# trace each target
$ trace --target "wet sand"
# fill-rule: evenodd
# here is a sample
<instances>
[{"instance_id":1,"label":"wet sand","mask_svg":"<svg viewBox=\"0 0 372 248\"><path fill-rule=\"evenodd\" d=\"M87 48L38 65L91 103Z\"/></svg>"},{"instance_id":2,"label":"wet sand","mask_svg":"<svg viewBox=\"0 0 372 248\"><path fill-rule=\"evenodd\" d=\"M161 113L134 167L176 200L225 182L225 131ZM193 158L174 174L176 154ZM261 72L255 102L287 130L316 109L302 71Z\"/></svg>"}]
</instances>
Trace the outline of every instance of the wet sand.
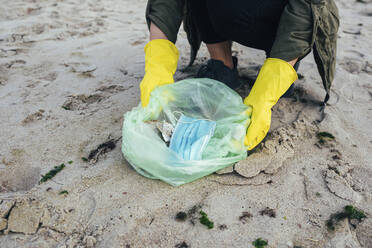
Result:
<instances>
[{"instance_id":1,"label":"wet sand","mask_svg":"<svg viewBox=\"0 0 372 248\"><path fill-rule=\"evenodd\" d=\"M324 247L345 248L372 247L372 128L372 42L372 2L337 0L341 18L338 48L337 71L329 104L322 112L321 102L325 95L312 55L307 56L301 63L299 72L303 77L296 82L294 98L280 100L273 110L273 124L269 135L256 151L245 160L218 173L180 187L172 187L160 181L147 179L136 173L124 159L121 152L121 130L124 114L139 103L139 84L144 72L144 57L143 48L149 37L144 17L146 1L90 0L71 1L57 0L13 0L0 5L0 136L3 144L0 148L0 247L251 247L251 243L259 237L268 240L268 247ZM265 57L263 52L234 44L233 50L239 59L239 73L246 82L256 74ZM180 70L188 64L189 48L185 33L181 31L176 45L180 51L179 69L176 73L176 80L194 76L200 65L208 59L204 45L195 64L187 73ZM346 220L341 221L333 232L327 229L326 222L330 215L343 209L344 205L352 205L364 211L368 218L354 226ZM40 177L62 163L66 167L49 181L39 184ZM209 229L199 223L198 210L203 210L214 223L214 229ZM336 138L319 142L319 132L328 132ZM174 220L180 210L189 214L185 221ZM240 93L244 96L249 92L247 85Z\"/></svg>"}]
</instances>

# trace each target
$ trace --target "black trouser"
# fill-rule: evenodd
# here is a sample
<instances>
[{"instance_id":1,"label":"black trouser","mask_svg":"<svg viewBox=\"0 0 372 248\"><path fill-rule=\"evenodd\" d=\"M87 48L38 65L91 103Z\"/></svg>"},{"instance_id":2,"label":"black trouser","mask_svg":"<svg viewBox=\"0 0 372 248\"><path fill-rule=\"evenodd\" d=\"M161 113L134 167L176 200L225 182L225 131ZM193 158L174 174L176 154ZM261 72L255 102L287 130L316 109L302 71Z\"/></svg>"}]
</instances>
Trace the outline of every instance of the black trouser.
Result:
<instances>
[{"instance_id":1,"label":"black trouser","mask_svg":"<svg viewBox=\"0 0 372 248\"><path fill-rule=\"evenodd\" d=\"M210 44L231 40L248 47L264 50L268 56L274 41L279 21L284 8L289 0L200 0L191 0L191 6L194 20L199 31L203 42Z\"/></svg>"}]
</instances>

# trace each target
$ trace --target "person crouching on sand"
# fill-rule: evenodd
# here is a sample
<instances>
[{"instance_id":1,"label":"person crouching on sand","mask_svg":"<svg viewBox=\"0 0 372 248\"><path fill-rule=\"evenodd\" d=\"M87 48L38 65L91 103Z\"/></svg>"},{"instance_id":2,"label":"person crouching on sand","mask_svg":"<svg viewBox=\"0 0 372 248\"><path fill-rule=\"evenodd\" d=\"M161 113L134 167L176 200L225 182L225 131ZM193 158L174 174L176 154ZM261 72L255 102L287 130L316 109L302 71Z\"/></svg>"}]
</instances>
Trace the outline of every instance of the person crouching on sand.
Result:
<instances>
[{"instance_id":1,"label":"person crouching on sand","mask_svg":"<svg viewBox=\"0 0 372 248\"><path fill-rule=\"evenodd\" d=\"M300 61L312 51L326 92L324 103L328 101L331 84L334 77L335 67L337 33L339 24L338 10L333 0L234 0L230 1L222 0L149 0L147 4L146 18L150 33L150 40L145 47L145 75L140 84L142 107L147 105L152 91L155 87L174 82L173 76L176 71L179 53L175 45L179 29L182 21L191 47L191 65L195 58L201 42L205 43L210 55L210 60L200 68L196 76L200 78L211 78L222 82L233 89L240 87L237 70L237 58L232 56L231 47L233 41L248 47L264 50L267 57L249 94L244 100L244 104L252 107L251 123L247 130L245 144L250 151L263 140L269 130L271 121L271 109L282 95L291 93L293 89L293 84L297 79L296 71Z\"/></svg>"}]
</instances>

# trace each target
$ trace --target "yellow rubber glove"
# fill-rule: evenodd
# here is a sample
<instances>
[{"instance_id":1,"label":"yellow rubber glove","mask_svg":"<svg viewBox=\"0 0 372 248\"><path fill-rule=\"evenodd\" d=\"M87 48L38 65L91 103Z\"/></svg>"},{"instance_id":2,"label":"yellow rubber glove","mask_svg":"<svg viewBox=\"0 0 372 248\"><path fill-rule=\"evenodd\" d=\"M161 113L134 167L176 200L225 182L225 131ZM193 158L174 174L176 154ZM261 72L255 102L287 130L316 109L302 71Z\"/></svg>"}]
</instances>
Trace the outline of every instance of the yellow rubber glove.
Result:
<instances>
[{"instance_id":1,"label":"yellow rubber glove","mask_svg":"<svg viewBox=\"0 0 372 248\"><path fill-rule=\"evenodd\" d=\"M173 83L174 81L173 76L176 70L179 56L178 50L174 44L168 40L162 39L156 39L148 42L144 49L145 53L145 75L140 84L141 98L141 102L143 107L147 106L149 102L151 92L158 86Z\"/></svg>"},{"instance_id":2,"label":"yellow rubber glove","mask_svg":"<svg viewBox=\"0 0 372 248\"><path fill-rule=\"evenodd\" d=\"M274 58L268 58L263 65L253 86L249 95L245 99L243 103L249 106L252 106L253 110L252 109L251 123L248 128L246 137L244 142L250 151L252 149L256 146L263 140L270 128L271 120L271 108L276 104L278 100L288 89L291 85L298 77L296 72L292 65L283 60Z\"/></svg>"}]
</instances>

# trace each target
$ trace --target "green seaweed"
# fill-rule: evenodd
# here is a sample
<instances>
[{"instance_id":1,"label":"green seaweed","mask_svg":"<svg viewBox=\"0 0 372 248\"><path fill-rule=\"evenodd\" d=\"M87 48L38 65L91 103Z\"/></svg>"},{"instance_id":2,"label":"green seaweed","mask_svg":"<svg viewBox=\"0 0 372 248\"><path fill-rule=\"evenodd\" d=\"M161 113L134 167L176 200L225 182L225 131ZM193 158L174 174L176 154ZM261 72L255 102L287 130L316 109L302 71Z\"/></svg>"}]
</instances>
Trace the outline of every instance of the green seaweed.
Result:
<instances>
[{"instance_id":1,"label":"green seaweed","mask_svg":"<svg viewBox=\"0 0 372 248\"><path fill-rule=\"evenodd\" d=\"M70 108L66 106L62 106L63 109L68 110L72 110Z\"/></svg>"},{"instance_id":2,"label":"green seaweed","mask_svg":"<svg viewBox=\"0 0 372 248\"><path fill-rule=\"evenodd\" d=\"M350 205L348 205L344 207L344 211L338 212L334 214L333 213L327 221L326 224L329 230L335 230L335 226L338 222L343 220L347 218L349 221L354 219L359 221L360 222L365 218L367 217L363 211L356 208Z\"/></svg>"},{"instance_id":3,"label":"green seaweed","mask_svg":"<svg viewBox=\"0 0 372 248\"><path fill-rule=\"evenodd\" d=\"M88 162L88 158L84 157L81 157L81 158L84 162Z\"/></svg>"},{"instance_id":4,"label":"green seaweed","mask_svg":"<svg viewBox=\"0 0 372 248\"><path fill-rule=\"evenodd\" d=\"M335 136L328 132L319 132L318 134L317 132L317 137L320 138L326 138L335 139Z\"/></svg>"},{"instance_id":5,"label":"green seaweed","mask_svg":"<svg viewBox=\"0 0 372 248\"><path fill-rule=\"evenodd\" d=\"M364 212L358 209L357 209L350 205L346 205L348 206L345 206L345 210L348 214L350 219L357 219L359 221L363 221L361 220L367 217Z\"/></svg>"},{"instance_id":6,"label":"green seaweed","mask_svg":"<svg viewBox=\"0 0 372 248\"><path fill-rule=\"evenodd\" d=\"M201 211L200 210L200 214L203 216L199 218L201 224L202 224L208 227L208 229L212 229L214 227L214 223L210 220L205 212Z\"/></svg>"},{"instance_id":7,"label":"green seaweed","mask_svg":"<svg viewBox=\"0 0 372 248\"><path fill-rule=\"evenodd\" d=\"M318 140L319 144L323 145L324 144L329 140L334 140L335 138L335 136L328 132L322 131L324 132L318 132L317 135Z\"/></svg>"},{"instance_id":8,"label":"green seaweed","mask_svg":"<svg viewBox=\"0 0 372 248\"><path fill-rule=\"evenodd\" d=\"M74 162L71 160L67 162L69 163L67 164L72 164Z\"/></svg>"},{"instance_id":9,"label":"green seaweed","mask_svg":"<svg viewBox=\"0 0 372 248\"><path fill-rule=\"evenodd\" d=\"M263 248L268 245L268 241L266 240L264 240L260 238L256 239L256 240L252 242L252 245L257 248Z\"/></svg>"},{"instance_id":10,"label":"green seaweed","mask_svg":"<svg viewBox=\"0 0 372 248\"><path fill-rule=\"evenodd\" d=\"M42 177L39 182L39 184L40 184L47 181L52 178L58 173L65 167L65 164L60 164L62 165L56 166L54 168L44 175L42 175Z\"/></svg>"},{"instance_id":11,"label":"green seaweed","mask_svg":"<svg viewBox=\"0 0 372 248\"><path fill-rule=\"evenodd\" d=\"M59 195L68 194L70 193L66 190L63 190L59 192Z\"/></svg>"}]
</instances>

